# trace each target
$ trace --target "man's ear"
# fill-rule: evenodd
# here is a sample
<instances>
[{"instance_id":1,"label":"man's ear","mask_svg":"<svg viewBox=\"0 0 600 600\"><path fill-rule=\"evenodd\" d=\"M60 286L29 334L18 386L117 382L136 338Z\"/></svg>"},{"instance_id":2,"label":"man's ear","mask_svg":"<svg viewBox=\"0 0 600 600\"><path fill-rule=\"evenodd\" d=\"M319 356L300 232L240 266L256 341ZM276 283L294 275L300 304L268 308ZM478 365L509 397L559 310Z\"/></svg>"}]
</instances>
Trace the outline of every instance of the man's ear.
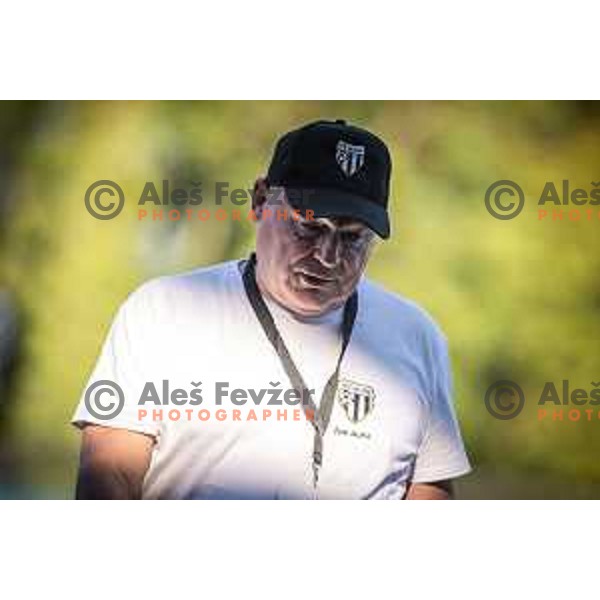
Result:
<instances>
[{"instance_id":1,"label":"man's ear","mask_svg":"<svg viewBox=\"0 0 600 600\"><path fill-rule=\"evenodd\" d=\"M252 198L252 208L259 220L262 216L262 211L267 200L268 188L269 190L267 179L263 176L259 176L254 183Z\"/></svg>"}]
</instances>

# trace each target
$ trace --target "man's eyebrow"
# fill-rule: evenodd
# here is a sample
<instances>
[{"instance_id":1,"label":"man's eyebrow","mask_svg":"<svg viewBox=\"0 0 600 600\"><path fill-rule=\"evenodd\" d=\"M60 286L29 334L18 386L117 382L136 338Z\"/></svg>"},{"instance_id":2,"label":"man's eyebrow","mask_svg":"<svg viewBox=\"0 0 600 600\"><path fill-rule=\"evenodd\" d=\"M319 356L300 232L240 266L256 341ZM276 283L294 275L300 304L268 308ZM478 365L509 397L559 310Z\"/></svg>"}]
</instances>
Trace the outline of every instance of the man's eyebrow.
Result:
<instances>
[{"instance_id":1,"label":"man's eyebrow","mask_svg":"<svg viewBox=\"0 0 600 600\"><path fill-rule=\"evenodd\" d=\"M338 229L349 232L354 232L358 233L365 232L369 232L370 230L366 225L358 221L353 220L349 222L333 222Z\"/></svg>"},{"instance_id":2,"label":"man's eyebrow","mask_svg":"<svg viewBox=\"0 0 600 600\"><path fill-rule=\"evenodd\" d=\"M367 226L362 223L358 222L351 222L353 223L348 223L337 225L341 228L354 230L359 231L370 231L370 230Z\"/></svg>"}]
</instances>

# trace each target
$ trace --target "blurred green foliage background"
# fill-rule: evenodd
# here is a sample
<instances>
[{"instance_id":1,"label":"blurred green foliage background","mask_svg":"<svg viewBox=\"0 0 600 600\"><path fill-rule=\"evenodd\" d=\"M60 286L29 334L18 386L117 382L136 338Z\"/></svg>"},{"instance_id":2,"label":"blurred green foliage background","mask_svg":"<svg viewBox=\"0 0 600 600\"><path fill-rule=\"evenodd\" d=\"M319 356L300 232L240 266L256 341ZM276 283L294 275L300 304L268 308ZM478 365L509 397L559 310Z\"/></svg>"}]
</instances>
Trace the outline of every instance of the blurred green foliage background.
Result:
<instances>
[{"instance_id":1,"label":"blurred green foliage background","mask_svg":"<svg viewBox=\"0 0 600 600\"><path fill-rule=\"evenodd\" d=\"M71 497L78 458L78 434L68 424L116 310L130 291L147 278L245 255L253 246L253 224L229 221L138 221L136 204L146 181L168 181L190 188L190 181L201 181L208 191L216 181L230 181L230 188L250 188L256 175L264 173L276 138L289 129L316 118L344 118L380 133L393 153L393 239L378 246L368 274L391 289L417 301L433 315L449 338L455 375L456 403L465 439L476 470L457 486L460 498L600 498L600 421L538 421L536 403L545 381L570 380L572 388L592 389L591 381L600 381L600 223L598 206L593 221L537 220L537 201L547 181L569 180L572 188L591 189L600 179L600 103L588 102L251 102L0 102L0 332L0 497ZM523 414L511 421L497 421L487 412L483 400L486 388L500 378L519 382L528 400ZM84 194L89 185L102 178L119 182L128 200L119 218L102 222L91 217L84 207ZM524 210L517 218L505 221L492 218L483 205L487 186L502 178L518 182L527 196ZM212 198L205 195L204 207L211 209Z\"/></svg>"}]
</instances>

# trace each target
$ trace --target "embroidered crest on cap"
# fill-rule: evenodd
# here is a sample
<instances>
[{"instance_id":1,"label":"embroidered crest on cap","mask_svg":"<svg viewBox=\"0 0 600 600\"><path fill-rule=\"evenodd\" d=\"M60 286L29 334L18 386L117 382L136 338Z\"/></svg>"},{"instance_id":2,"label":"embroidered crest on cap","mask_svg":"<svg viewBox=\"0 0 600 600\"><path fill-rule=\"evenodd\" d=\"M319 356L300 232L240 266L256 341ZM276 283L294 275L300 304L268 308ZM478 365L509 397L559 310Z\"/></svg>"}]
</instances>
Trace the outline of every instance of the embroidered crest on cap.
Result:
<instances>
[{"instance_id":1,"label":"embroidered crest on cap","mask_svg":"<svg viewBox=\"0 0 600 600\"><path fill-rule=\"evenodd\" d=\"M365 146L355 145L350 144L341 140L337 142L336 151L336 161L346 176L350 177L360 169L364 165L365 150Z\"/></svg>"}]
</instances>

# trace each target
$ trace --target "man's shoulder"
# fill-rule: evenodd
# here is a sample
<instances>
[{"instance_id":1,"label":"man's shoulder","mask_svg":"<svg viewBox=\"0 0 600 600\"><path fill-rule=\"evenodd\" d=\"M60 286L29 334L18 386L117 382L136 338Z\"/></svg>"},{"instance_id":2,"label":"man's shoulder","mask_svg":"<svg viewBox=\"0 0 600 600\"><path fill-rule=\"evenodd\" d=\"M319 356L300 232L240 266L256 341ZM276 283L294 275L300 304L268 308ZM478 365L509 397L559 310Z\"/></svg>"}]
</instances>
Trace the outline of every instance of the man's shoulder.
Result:
<instances>
[{"instance_id":1,"label":"man's shoulder","mask_svg":"<svg viewBox=\"0 0 600 600\"><path fill-rule=\"evenodd\" d=\"M391 291L385 288L380 284L366 278L364 278L361 287L363 296L366 302L365 314L370 326L380 331L383 330L392 335L397 334L409 334L430 340L435 339L445 340L446 336L434 317L422 306L416 302L396 292Z\"/></svg>"},{"instance_id":2,"label":"man's shoulder","mask_svg":"<svg viewBox=\"0 0 600 600\"><path fill-rule=\"evenodd\" d=\"M147 308L159 309L164 306L172 311L178 307L189 303L196 304L200 298L205 307L212 297L217 298L223 290L227 289L229 278L237 267L237 260L231 260L178 273L159 276L145 281L131 292L124 303L124 307Z\"/></svg>"}]
</instances>

